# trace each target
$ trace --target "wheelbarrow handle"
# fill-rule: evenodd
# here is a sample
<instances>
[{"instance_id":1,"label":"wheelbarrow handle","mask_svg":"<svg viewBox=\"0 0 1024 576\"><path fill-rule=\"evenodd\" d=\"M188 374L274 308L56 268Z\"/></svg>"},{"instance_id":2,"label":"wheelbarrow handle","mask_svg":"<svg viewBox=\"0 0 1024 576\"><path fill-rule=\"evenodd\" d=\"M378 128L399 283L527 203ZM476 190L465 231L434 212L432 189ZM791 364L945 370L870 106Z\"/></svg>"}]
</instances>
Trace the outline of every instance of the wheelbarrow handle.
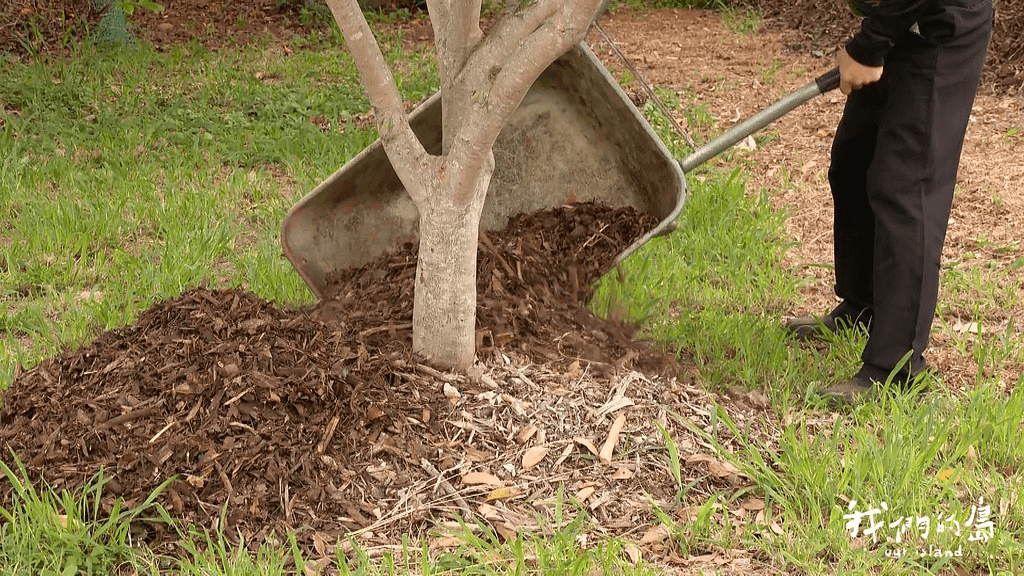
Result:
<instances>
[{"instance_id":1,"label":"wheelbarrow handle","mask_svg":"<svg viewBox=\"0 0 1024 576\"><path fill-rule=\"evenodd\" d=\"M840 84L840 72L838 67L836 67L815 79L815 82L821 94L825 93L838 88Z\"/></svg>"},{"instance_id":2,"label":"wheelbarrow handle","mask_svg":"<svg viewBox=\"0 0 1024 576\"><path fill-rule=\"evenodd\" d=\"M739 123L722 135L697 149L679 162L684 173L688 172L733 146L737 143L785 115L809 100L821 94L838 88L840 79L839 70L835 68L818 77L813 81L799 88L753 116Z\"/></svg>"}]
</instances>

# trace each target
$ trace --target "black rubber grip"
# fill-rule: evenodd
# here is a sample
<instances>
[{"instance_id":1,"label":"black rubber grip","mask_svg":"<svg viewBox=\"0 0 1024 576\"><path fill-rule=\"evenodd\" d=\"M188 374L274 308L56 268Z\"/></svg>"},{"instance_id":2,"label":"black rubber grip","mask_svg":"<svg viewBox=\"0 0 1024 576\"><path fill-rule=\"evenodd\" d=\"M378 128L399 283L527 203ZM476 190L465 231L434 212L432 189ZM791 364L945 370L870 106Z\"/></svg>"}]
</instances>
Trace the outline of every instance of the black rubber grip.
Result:
<instances>
[{"instance_id":1,"label":"black rubber grip","mask_svg":"<svg viewBox=\"0 0 1024 576\"><path fill-rule=\"evenodd\" d=\"M820 92L823 93L833 90L839 87L840 81L840 73L838 67L837 67L816 78L815 82Z\"/></svg>"}]
</instances>

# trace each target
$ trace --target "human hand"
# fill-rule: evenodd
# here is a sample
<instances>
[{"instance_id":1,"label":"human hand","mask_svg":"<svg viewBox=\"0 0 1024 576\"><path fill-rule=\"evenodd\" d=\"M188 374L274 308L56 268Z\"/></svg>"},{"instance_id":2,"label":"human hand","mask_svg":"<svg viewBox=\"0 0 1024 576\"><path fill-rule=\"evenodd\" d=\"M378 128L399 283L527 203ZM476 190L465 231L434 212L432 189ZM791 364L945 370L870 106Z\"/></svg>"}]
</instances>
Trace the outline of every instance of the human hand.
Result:
<instances>
[{"instance_id":1,"label":"human hand","mask_svg":"<svg viewBox=\"0 0 1024 576\"><path fill-rule=\"evenodd\" d=\"M881 79L883 72L883 66L876 67L863 65L852 58L847 52L845 48L841 48L838 53L838 64L840 72L840 89L843 94L848 95L853 91L861 88L867 85L877 82Z\"/></svg>"}]
</instances>

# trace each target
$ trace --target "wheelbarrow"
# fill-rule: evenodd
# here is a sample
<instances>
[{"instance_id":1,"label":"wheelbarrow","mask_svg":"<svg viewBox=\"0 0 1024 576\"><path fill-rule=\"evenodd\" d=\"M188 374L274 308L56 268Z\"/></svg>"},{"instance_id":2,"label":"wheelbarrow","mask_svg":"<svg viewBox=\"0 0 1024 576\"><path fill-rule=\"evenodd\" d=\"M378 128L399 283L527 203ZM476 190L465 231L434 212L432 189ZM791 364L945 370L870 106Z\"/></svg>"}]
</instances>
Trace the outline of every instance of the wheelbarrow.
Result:
<instances>
[{"instance_id":1,"label":"wheelbarrow","mask_svg":"<svg viewBox=\"0 0 1024 576\"><path fill-rule=\"evenodd\" d=\"M551 64L538 78L493 145L495 167L482 211L481 226L486 230L500 230L517 214L555 208L574 201L597 201L613 207L630 206L655 217L660 223L617 256L616 265L653 238L671 232L686 198L685 174L813 97L838 86L838 70L833 70L799 89L677 162L621 88L585 43L581 43ZM337 271L361 266L417 238L418 211L400 181L378 139L294 205L284 219L281 236L283 252L319 300L324 297L330 276ZM441 98L436 93L410 114L410 125L429 154L441 153Z\"/></svg>"}]
</instances>

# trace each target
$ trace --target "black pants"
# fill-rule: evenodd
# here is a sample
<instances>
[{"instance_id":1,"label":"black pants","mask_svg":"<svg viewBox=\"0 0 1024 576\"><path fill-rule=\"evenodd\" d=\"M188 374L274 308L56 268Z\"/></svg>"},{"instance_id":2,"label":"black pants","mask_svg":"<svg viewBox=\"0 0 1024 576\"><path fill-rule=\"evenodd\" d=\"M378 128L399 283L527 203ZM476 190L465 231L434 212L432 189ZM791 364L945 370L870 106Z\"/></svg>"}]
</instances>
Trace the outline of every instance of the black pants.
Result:
<instances>
[{"instance_id":1,"label":"black pants","mask_svg":"<svg viewBox=\"0 0 1024 576\"><path fill-rule=\"evenodd\" d=\"M863 353L861 375L884 380L911 350L910 362L901 369L903 377L921 370L937 301L940 264L962 146L992 28L992 0L944 0L945 8L919 22L920 35L907 31L887 56L882 81L851 93L834 140L829 177L835 208L834 233L837 296L853 304L874 309L869 338Z\"/></svg>"}]
</instances>

